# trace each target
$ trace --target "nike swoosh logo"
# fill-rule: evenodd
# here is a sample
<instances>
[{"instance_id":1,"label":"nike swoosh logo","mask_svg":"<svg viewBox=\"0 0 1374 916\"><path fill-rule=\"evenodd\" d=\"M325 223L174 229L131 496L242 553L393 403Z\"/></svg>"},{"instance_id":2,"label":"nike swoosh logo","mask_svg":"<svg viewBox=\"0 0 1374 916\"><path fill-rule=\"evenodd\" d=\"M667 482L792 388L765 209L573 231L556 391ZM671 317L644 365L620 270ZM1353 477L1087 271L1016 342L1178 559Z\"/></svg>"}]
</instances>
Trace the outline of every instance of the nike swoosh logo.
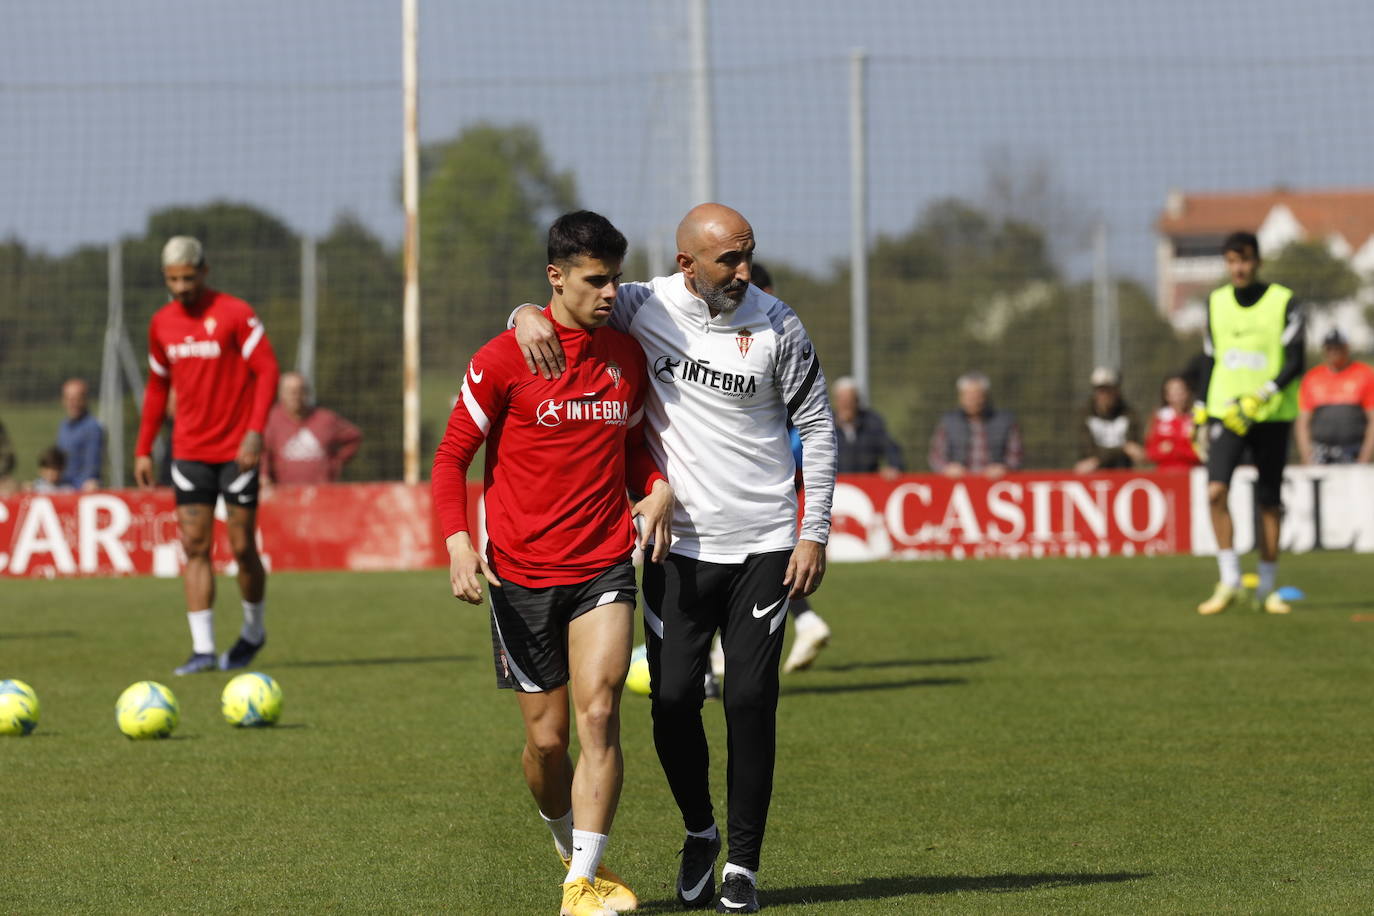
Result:
<instances>
[{"instance_id":1,"label":"nike swoosh logo","mask_svg":"<svg viewBox=\"0 0 1374 916\"><path fill-rule=\"evenodd\" d=\"M707 882L711 880L713 874L713 870L708 870L702 877L698 883L690 890L679 886L679 894L686 900L690 902L701 896Z\"/></svg>"},{"instance_id":2,"label":"nike swoosh logo","mask_svg":"<svg viewBox=\"0 0 1374 916\"><path fill-rule=\"evenodd\" d=\"M722 897L720 901L724 906L730 909L742 909L748 904L744 903L736 903L727 899Z\"/></svg>"},{"instance_id":3,"label":"nike swoosh logo","mask_svg":"<svg viewBox=\"0 0 1374 916\"><path fill-rule=\"evenodd\" d=\"M470 368L470 375L474 383L480 384L484 375L484 370L479 372L474 369Z\"/></svg>"},{"instance_id":4,"label":"nike swoosh logo","mask_svg":"<svg viewBox=\"0 0 1374 916\"><path fill-rule=\"evenodd\" d=\"M751 613L755 619L760 619L766 616L781 604L784 599L779 599L778 601L761 610L756 603Z\"/></svg>"}]
</instances>

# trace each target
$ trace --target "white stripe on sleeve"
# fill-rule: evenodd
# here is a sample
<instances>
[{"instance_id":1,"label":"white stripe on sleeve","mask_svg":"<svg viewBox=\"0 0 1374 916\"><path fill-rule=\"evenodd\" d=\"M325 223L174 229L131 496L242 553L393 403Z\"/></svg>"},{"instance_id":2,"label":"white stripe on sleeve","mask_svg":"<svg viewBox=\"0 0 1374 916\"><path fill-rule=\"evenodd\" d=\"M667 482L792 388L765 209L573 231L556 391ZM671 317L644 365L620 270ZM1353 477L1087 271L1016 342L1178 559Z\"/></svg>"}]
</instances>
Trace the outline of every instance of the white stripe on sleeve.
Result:
<instances>
[{"instance_id":1,"label":"white stripe on sleeve","mask_svg":"<svg viewBox=\"0 0 1374 916\"><path fill-rule=\"evenodd\" d=\"M467 378L465 377L461 392L461 398L473 421L484 436L488 433L491 421L471 391Z\"/></svg>"},{"instance_id":2,"label":"white stripe on sleeve","mask_svg":"<svg viewBox=\"0 0 1374 916\"><path fill-rule=\"evenodd\" d=\"M148 357L150 369L156 374L164 378L168 376L168 370L150 353Z\"/></svg>"},{"instance_id":3,"label":"white stripe on sleeve","mask_svg":"<svg viewBox=\"0 0 1374 916\"><path fill-rule=\"evenodd\" d=\"M242 356L246 361L251 355L262 338L265 331L264 325L256 319L252 319L250 323L253 329L242 349Z\"/></svg>"}]
</instances>

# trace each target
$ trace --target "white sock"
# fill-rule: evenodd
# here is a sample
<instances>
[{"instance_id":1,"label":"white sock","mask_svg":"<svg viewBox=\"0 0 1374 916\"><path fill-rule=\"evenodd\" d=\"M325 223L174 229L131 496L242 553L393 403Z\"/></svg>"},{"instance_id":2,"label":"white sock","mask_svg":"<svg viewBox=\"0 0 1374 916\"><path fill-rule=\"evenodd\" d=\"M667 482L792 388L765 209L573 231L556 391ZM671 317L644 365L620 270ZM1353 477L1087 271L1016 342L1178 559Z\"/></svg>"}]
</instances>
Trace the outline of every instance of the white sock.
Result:
<instances>
[{"instance_id":1,"label":"white sock","mask_svg":"<svg viewBox=\"0 0 1374 916\"><path fill-rule=\"evenodd\" d=\"M564 815L557 818L550 818L541 811L540 815L552 833L558 852L562 858L569 859L573 857L573 823L572 810L571 809Z\"/></svg>"},{"instance_id":2,"label":"white sock","mask_svg":"<svg viewBox=\"0 0 1374 916\"><path fill-rule=\"evenodd\" d=\"M1258 566L1259 582L1258 591L1259 596L1266 596L1274 591L1276 582L1278 562L1260 562Z\"/></svg>"},{"instance_id":3,"label":"white sock","mask_svg":"<svg viewBox=\"0 0 1374 916\"><path fill-rule=\"evenodd\" d=\"M591 881L594 877L604 852L608 839L607 835L573 829L573 855L565 883L570 883L581 877Z\"/></svg>"},{"instance_id":4,"label":"white sock","mask_svg":"<svg viewBox=\"0 0 1374 916\"><path fill-rule=\"evenodd\" d=\"M732 874L741 874L748 878L751 884L757 885L757 873L743 867L727 861L721 873L721 881L724 882L726 878Z\"/></svg>"},{"instance_id":5,"label":"white sock","mask_svg":"<svg viewBox=\"0 0 1374 916\"><path fill-rule=\"evenodd\" d=\"M1241 587L1242 582L1239 558L1234 550L1218 550L1217 558L1220 580L1223 584L1235 588Z\"/></svg>"},{"instance_id":6,"label":"white sock","mask_svg":"<svg viewBox=\"0 0 1374 916\"><path fill-rule=\"evenodd\" d=\"M686 834L690 837L700 838L709 840L714 839L718 836L717 824L713 823L707 830L696 832L688 830Z\"/></svg>"},{"instance_id":7,"label":"white sock","mask_svg":"<svg viewBox=\"0 0 1374 916\"><path fill-rule=\"evenodd\" d=\"M256 602L242 601L244 620L240 635L244 640L256 644L262 643L265 636L264 620L265 610L265 600Z\"/></svg>"},{"instance_id":8,"label":"white sock","mask_svg":"<svg viewBox=\"0 0 1374 916\"><path fill-rule=\"evenodd\" d=\"M192 637L193 651L198 654L214 654L215 648L213 617L213 609L206 609L187 613L187 618Z\"/></svg>"}]
</instances>

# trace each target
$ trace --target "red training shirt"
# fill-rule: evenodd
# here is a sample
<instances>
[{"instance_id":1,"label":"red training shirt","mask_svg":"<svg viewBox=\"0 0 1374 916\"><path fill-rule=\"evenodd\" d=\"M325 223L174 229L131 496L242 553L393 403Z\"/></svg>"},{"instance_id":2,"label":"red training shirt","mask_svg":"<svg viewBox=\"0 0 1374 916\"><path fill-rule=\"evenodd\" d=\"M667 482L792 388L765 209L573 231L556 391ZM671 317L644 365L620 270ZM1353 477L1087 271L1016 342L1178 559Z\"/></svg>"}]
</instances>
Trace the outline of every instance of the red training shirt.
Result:
<instances>
[{"instance_id":1,"label":"red training shirt","mask_svg":"<svg viewBox=\"0 0 1374 916\"><path fill-rule=\"evenodd\" d=\"M149 376L135 456L147 456L162 424L169 386L177 396L172 452L174 459L212 463L234 461L245 433L263 430L268 411L275 397L279 371L275 355L254 310L241 299L206 288L194 306L187 308L174 299L154 314L149 330Z\"/></svg>"},{"instance_id":2,"label":"red training shirt","mask_svg":"<svg viewBox=\"0 0 1374 916\"><path fill-rule=\"evenodd\" d=\"M264 480L279 484L317 484L338 480L344 465L359 451L362 438L361 430L328 408L314 407L302 418L296 418L278 403L269 412L263 434L262 470Z\"/></svg>"},{"instance_id":3,"label":"red training shirt","mask_svg":"<svg viewBox=\"0 0 1374 916\"><path fill-rule=\"evenodd\" d=\"M1323 364L1308 371L1301 384L1299 394L1299 408L1305 412L1311 412L1320 407L1334 405L1357 405L1367 411L1374 410L1374 370L1369 365L1352 360L1343 370L1333 371L1329 365Z\"/></svg>"},{"instance_id":4,"label":"red training shirt","mask_svg":"<svg viewBox=\"0 0 1374 916\"><path fill-rule=\"evenodd\" d=\"M1146 455L1162 470L1188 469L1201 463L1194 448L1193 441L1194 426L1190 415L1165 405L1156 412L1145 443Z\"/></svg>"},{"instance_id":5,"label":"red training shirt","mask_svg":"<svg viewBox=\"0 0 1374 916\"><path fill-rule=\"evenodd\" d=\"M648 383L645 356L632 337L607 327L587 331L560 326L546 307L544 314L555 325L568 367L560 379L547 380L529 371L511 329L484 345L472 359L433 464L431 489L444 537L468 530L466 473L477 448L486 440L484 483L489 562L497 576L530 588L584 582L631 555L635 541L626 488L646 494L657 479L665 479L643 445L642 406Z\"/></svg>"}]
</instances>

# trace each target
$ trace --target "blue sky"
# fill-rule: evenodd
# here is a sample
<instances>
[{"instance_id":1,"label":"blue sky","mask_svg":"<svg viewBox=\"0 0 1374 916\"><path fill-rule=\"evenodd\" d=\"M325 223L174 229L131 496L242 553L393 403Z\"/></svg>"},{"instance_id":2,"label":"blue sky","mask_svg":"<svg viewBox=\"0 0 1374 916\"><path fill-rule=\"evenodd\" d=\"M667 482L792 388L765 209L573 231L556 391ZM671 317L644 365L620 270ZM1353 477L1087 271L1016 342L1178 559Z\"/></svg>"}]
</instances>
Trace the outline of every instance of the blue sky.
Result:
<instances>
[{"instance_id":1,"label":"blue sky","mask_svg":"<svg viewBox=\"0 0 1374 916\"><path fill-rule=\"evenodd\" d=\"M1167 191L1374 185L1374 4L1344 0L1306 3L1063 0L1039 3L854 0L843 4L714 0L710 32L715 94L718 194L754 221L763 257L822 266L848 251L847 67L851 48L869 53L871 231L902 232L931 200L950 194L979 199L989 162L999 151L1018 169L1046 163L1073 211L1107 221L1115 267L1149 281L1154 257L1151 227ZM399 240L400 73L399 0L241 0L232 4L202 0L68 0L49 4L8 3L0 36L0 233L53 252L138 231L157 206L225 198L250 201L277 213L298 231L322 233L342 211L353 212L391 243ZM477 0L460 4L421 0L422 135L435 141L479 120L539 124L552 162L575 173L583 204L609 214L639 245L664 236L689 203L683 4L660 0L603 0L586 4Z\"/></svg>"}]
</instances>

